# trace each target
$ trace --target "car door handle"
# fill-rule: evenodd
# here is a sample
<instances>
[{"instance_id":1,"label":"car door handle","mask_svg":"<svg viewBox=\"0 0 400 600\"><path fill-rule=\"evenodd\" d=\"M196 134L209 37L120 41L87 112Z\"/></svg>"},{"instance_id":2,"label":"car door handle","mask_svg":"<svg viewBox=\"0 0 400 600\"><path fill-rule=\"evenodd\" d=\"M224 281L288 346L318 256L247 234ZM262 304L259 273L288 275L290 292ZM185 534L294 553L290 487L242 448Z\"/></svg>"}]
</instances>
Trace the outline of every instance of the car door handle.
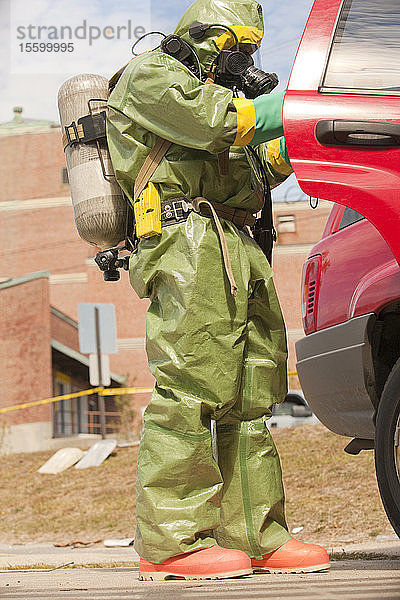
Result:
<instances>
[{"instance_id":1,"label":"car door handle","mask_svg":"<svg viewBox=\"0 0 400 600\"><path fill-rule=\"evenodd\" d=\"M321 120L316 124L315 133L316 139L322 144L336 146L341 145L352 146L383 147L400 146L400 124L380 121L359 121L339 120Z\"/></svg>"}]
</instances>

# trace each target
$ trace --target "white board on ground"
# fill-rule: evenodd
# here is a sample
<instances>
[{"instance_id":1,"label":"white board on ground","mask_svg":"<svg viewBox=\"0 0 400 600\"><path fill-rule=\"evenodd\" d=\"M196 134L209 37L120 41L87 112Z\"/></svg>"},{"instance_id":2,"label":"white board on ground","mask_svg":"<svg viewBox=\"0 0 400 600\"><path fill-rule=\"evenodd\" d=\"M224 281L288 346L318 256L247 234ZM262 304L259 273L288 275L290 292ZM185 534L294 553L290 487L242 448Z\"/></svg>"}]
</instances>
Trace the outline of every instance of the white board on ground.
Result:
<instances>
[{"instance_id":1,"label":"white board on ground","mask_svg":"<svg viewBox=\"0 0 400 600\"><path fill-rule=\"evenodd\" d=\"M78 448L67 448L69 447L60 449L38 469L38 473L51 474L56 474L66 470L67 469L72 466L84 457L85 452Z\"/></svg>"},{"instance_id":2,"label":"white board on ground","mask_svg":"<svg viewBox=\"0 0 400 600\"><path fill-rule=\"evenodd\" d=\"M104 440L101 440L97 442L88 450L86 454L75 466L76 469L82 469L101 465L104 460L111 454L117 445L117 441L114 439L108 439Z\"/></svg>"},{"instance_id":3,"label":"white board on ground","mask_svg":"<svg viewBox=\"0 0 400 600\"><path fill-rule=\"evenodd\" d=\"M134 538L123 538L121 539L108 539L104 540L104 546L107 547L127 547L132 546L134 542Z\"/></svg>"}]
</instances>

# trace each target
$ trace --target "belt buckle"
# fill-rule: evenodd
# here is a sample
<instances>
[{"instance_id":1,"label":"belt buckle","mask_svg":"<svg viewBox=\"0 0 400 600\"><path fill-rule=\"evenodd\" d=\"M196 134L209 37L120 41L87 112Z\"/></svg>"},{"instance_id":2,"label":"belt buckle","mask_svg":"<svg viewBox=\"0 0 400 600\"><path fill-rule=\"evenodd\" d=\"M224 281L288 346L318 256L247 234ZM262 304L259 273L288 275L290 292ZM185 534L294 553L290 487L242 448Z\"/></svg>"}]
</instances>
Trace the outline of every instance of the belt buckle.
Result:
<instances>
[{"instance_id":1,"label":"belt buckle","mask_svg":"<svg viewBox=\"0 0 400 600\"><path fill-rule=\"evenodd\" d=\"M191 208L191 204L184 199L181 200L170 201L163 205L163 218L167 221L174 220L178 222L183 218L190 212Z\"/></svg>"},{"instance_id":2,"label":"belt buckle","mask_svg":"<svg viewBox=\"0 0 400 600\"><path fill-rule=\"evenodd\" d=\"M181 202L183 212L186 213L190 212L192 210L192 206L190 202L188 202L184 199L182 199Z\"/></svg>"},{"instance_id":3,"label":"belt buckle","mask_svg":"<svg viewBox=\"0 0 400 600\"><path fill-rule=\"evenodd\" d=\"M162 215L166 220L170 220L174 215L172 211L172 207L173 208L171 205L172 203L168 204L165 204L163 207L164 211L163 209Z\"/></svg>"},{"instance_id":4,"label":"belt buckle","mask_svg":"<svg viewBox=\"0 0 400 600\"><path fill-rule=\"evenodd\" d=\"M180 217L180 215L178 213L177 202L173 202L172 204L173 212L174 210L175 219L178 221ZM181 208L180 206L179 208Z\"/></svg>"},{"instance_id":5,"label":"belt buckle","mask_svg":"<svg viewBox=\"0 0 400 600\"><path fill-rule=\"evenodd\" d=\"M171 203L175 216L176 220L178 220L185 217L190 211L190 204L187 203L185 199L182 199Z\"/></svg>"}]
</instances>

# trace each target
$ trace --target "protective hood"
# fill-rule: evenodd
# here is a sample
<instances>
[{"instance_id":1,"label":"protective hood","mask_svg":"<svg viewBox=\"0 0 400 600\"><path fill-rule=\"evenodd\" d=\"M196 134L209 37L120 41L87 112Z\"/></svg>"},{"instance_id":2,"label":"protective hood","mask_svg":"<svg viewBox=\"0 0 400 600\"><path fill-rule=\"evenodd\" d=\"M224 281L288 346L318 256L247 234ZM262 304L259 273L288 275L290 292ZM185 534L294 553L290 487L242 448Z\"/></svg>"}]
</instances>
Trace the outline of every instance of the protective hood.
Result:
<instances>
[{"instance_id":1,"label":"protective hood","mask_svg":"<svg viewBox=\"0 0 400 600\"><path fill-rule=\"evenodd\" d=\"M205 37L200 40L194 40L189 34L189 27L195 22L227 25L234 30L240 42L260 45L264 28L261 4L253 0L195 0L186 11L177 25L175 33L181 37L195 48L204 73L208 72L213 62L221 50L231 48L234 44L234 38L230 33L222 28L214 27L207 31Z\"/></svg>"}]
</instances>

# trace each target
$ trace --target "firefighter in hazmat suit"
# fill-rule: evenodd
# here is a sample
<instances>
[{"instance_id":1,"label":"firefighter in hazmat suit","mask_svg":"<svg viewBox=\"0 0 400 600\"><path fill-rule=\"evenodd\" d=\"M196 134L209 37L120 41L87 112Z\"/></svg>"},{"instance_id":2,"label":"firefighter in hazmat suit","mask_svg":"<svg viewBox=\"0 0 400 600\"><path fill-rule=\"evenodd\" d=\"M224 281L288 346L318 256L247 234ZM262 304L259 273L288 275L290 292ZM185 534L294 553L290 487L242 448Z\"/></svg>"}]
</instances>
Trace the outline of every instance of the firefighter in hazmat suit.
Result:
<instances>
[{"instance_id":1,"label":"firefighter in hazmat suit","mask_svg":"<svg viewBox=\"0 0 400 600\"><path fill-rule=\"evenodd\" d=\"M253 0L195 0L182 17L174 33L195 50L201 65L201 78L181 61L159 49L137 56L124 70L109 99L108 142L118 183L132 201L134 184L143 163L159 137L172 143L151 177L146 189L161 200L162 233L141 239L130 261L130 282L139 296L152 300L147 315L147 355L156 384L144 417L145 425L138 458L136 548L141 558L140 578L160 579L173 575L189 578L216 578L249 573L252 569L291 572L318 570L329 567L328 555L322 547L292 540L285 523L283 490L279 458L267 426L271 405L284 399L286 391L286 343L284 326L267 259L246 228L263 204L244 147L251 144L263 159L271 186L279 184L292 172L283 139L282 114L283 94L260 95L253 100L235 97L231 89L211 81L222 51L249 53L262 42L263 26L261 6ZM209 419L217 420L218 463L213 457ZM229 151L229 174L221 174L221 157ZM190 30L193 23L214 24L208 28Z\"/></svg>"}]
</instances>

